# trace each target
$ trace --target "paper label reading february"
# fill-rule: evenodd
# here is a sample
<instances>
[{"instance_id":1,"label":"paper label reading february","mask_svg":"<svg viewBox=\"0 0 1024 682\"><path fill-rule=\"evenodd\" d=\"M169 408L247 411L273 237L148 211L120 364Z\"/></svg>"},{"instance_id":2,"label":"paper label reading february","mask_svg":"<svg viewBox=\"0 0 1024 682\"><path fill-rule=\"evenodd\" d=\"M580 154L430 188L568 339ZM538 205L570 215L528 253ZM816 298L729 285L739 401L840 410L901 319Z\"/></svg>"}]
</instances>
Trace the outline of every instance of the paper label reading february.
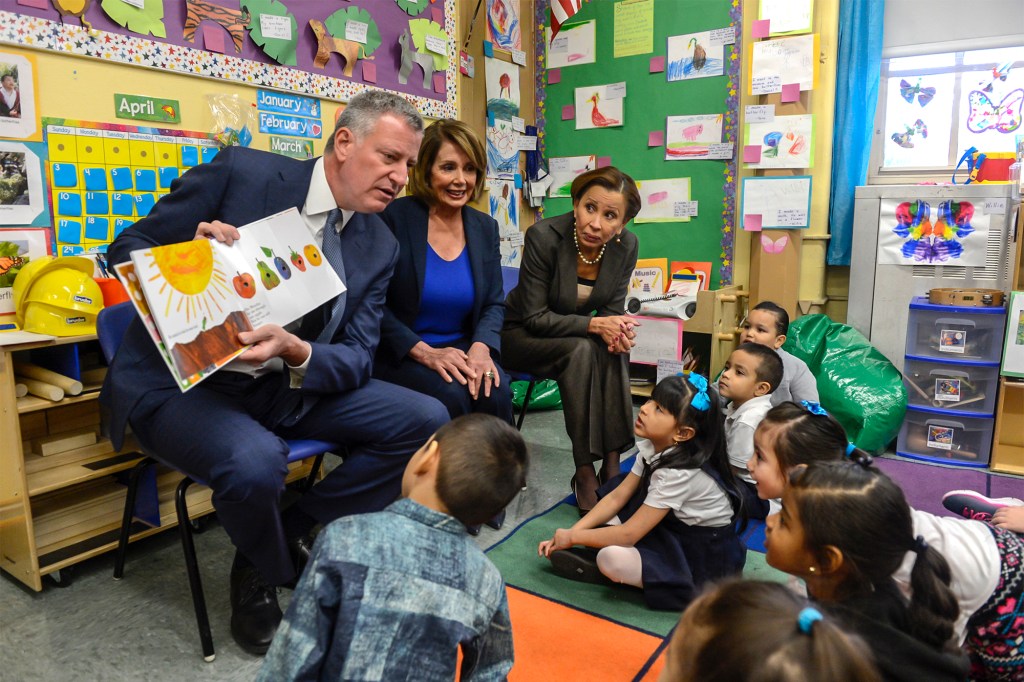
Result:
<instances>
[{"instance_id":1,"label":"paper label reading february","mask_svg":"<svg viewBox=\"0 0 1024 682\"><path fill-rule=\"evenodd\" d=\"M287 16L280 16L265 14L260 14L260 30L263 37L284 40L292 40L292 34L291 19Z\"/></svg>"}]
</instances>

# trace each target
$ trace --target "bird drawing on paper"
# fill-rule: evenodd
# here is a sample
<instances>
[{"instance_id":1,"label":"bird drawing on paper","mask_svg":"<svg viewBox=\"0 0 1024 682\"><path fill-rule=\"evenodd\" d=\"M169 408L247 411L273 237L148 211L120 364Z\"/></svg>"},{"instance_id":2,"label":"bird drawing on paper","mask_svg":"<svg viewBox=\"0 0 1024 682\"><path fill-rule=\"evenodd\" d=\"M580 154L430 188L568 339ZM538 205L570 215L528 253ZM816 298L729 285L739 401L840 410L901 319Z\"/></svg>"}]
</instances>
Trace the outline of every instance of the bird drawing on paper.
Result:
<instances>
[{"instance_id":1,"label":"bird drawing on paper","mask_svg":"<svg viewBox=\"0 0 1024 682\"><path fill-rule=\"evenodd\" d=\"M593 107L591 115L593 125L596 127L606 127L620 124L620 120L607 118L598 110L599 95L595 92L586 102L593 102Z\"/></svg>"},{"instance_id":2,"label":"bird drawing on paper","mask_svg":"<svg viewBox=\"0 0 1024 682\"><path fill-rule=\"evenodd\" d=\"M688 48L693 47L693 53L692 66L695 71L700 71L705 66L706 60L706 52L703 46L702 47L695 37L689 41Z\"/></svg>"}]
</instances>

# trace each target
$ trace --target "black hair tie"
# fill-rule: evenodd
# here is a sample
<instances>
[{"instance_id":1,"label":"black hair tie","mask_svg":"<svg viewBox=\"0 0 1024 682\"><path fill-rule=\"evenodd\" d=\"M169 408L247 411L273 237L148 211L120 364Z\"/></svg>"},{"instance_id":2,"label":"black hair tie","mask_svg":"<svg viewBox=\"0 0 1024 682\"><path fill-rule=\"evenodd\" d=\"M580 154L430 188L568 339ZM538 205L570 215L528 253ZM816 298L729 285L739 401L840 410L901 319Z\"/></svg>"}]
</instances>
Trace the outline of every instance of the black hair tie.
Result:
<instances>
[{"instance_id":1,"label":"black hair tie","mask_svg":"<svg viewBox=\"0 0 1024 682\"><path fill-rule=\"evenodd\" d=\"M922 535L918 535L915 539L912 549L916 554L921 555L930 547Z\"/></svg>"}]
</instances>

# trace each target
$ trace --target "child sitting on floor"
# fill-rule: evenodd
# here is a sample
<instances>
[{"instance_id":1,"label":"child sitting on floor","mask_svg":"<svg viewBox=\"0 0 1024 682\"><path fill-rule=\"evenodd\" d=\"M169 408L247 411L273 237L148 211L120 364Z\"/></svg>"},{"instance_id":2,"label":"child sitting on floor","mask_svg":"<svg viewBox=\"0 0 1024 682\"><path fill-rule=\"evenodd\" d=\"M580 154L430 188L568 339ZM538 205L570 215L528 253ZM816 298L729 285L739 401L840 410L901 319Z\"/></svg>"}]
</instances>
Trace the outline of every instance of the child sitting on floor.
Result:
<instances>
[{"instance_id":1,"label":"child sitting on floor","mask_svg":"<svg viewBox=\"0 0 1024 682\"><path fill-rule=\"evenodd\" d=\"M915 533L950 560L952 575L951 587L959 605L959 613L955 625L956 636L971 658L972 679L1024 679L1024 653L1021 643L1024 635L1024 570L1024 542L1018 535L982 522L938 516L923 511L910 509ZM839 461L852 454L865 455L848 442L842 426L817 404L784 403L769 411L755 433L755 456L748 464L760 497L766 499L781 497L788 477L797 466L817 461ZM904 592L911 591L916 554L908 551L894 578Z\"/></svg>"},{"instance_id":2,"label":"child sitting on floor","mask_svg":"<svg viewBox=\"0 0 1024 682\"><path fill-rule=\"evenodd\" d=\"M758 425L771 407L771 394L782 380L783 368L781 359L771 348L755 343L744 343L731 353L719 378L719 391L722 397L729 400L724 411L727 454L735 475L740 479L741 491L744 496L744 505L750 518L764 520L770 511L770 502L759 499L752 478L747 469L747 461L754 455L754 434Z\"/></svg>"},{"instance_id":3,"label":"child sitting on floor","mask_svg":"<svg viewBox=\"0 0 1024 682\"><path fill-rule=\"evenodd\" d=\"M844 632L835 619L827 616L779 583L755 581L730 580L716 586L693 602L683 615L666 651L665 665L658 682L837 682L878 682L880 678L873 664L870 651L859 637Z\"/></svg>"},{"instance_id":4,"label":"child sitting on floor","mask_svg":"<svg viewBox=\"0 0 1024 682\"><path fill-rule=\"evenodd\" d=\"M970 490L954 490L945 494L942 500L943 506L948 510L968 519L987 522L996 527L1002 528L1020 534L1024 534L1024 500L1012 497L996 498L991 498Z\"/></svg>"},{"instance_id":5,"label":"child sitting on floor","mask_svg":"<svg viewBox=\"0 0 1024 682\"><path fill-rule=\"evenodd\" d=\"M642 407L633 429L637 436L651 440L653 455L639 454L630 472L615 477L600 488L598 504L570 529L558 529L552 539L539 543L538 554L550 559L556 572L566 577L593 582L615 582L642 588L647 606L657 609L682 610L704 582L741 572L746 552L733 526L741 507L739 491L725 452L723 424L718 397L703 377L692 372L687 379L675 375L659 381L650 398Z\"/></svg>"},{"instance_id":6,"label":"child sitting on floor","mask_svg":"<svg viewBox=\"0 0 1024 682\"><path fill-rule=\"evenodd\" d=\"M782 361L784 370L782 381L772 394L771 404L776 405L786 401L799 402L805 400L816 402L819 400L815 377L811 373L805 362L782 349L787 336L789 325L789 315L785 309L770 301L763 301L750 310L742 325L742 332L739 339L740 343L757 343L775 349Z\"/></svg>"},{"instance_id":7,"label":"child sitting on floor","mask_svg":"<svg viewBox=\"0 0 1024 682\"><path fill-rule=\"evenodd\" d=\"M314 551L259 673L259 680L329 679L334 680L455 679L458 648L463 654L460 679L504 679L513 664L513 649L505 586L499 571L466 534L466 525L482 523L504 508L524 485L528 463L525 443L517 430L491 415L469 414L444 425L409 461L402 479L402 498L381 512L347 516L328 524L318 537Z\"/></svg>"},{"instance_id":8,"label":"child sitting on floor","mask_svg":"<svg viewBox=\"0 0 1024 682\"><path fill-rule=\"evenodd\" d=\"M855 462L817 462L795 469L783 492L782 511L767 518L765 547L767 564L804 580L810 596L869 644L884 680L918 682L922 680L960 682L967 676L968 662L953 642L954 624L959 609L950 587L950 569L944 557L919 535L915 539L910 509L899 487L871 464L871 457L860 451L854 451ZM912 594L908 602L892 578L909 550L916 554L911 575Z\"/></svg>"}]
</instances>

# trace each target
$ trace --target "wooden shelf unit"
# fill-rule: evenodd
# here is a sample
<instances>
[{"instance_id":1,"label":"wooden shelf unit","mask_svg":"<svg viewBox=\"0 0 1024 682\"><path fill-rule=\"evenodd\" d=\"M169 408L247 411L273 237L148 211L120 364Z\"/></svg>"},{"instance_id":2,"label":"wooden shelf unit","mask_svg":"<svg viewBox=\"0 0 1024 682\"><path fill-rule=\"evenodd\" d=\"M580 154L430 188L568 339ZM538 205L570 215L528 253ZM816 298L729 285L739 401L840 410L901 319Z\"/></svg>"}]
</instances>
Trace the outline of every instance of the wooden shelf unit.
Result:
<instances>
[{"instance_id":1,"label":"wooden shelf unit","mask_svg":"<svg viewBox=\"0 0 1024 682\"><path fill-rule=\"evenodd\" d=\"M14 359L40 349L69 354L76 362L81 354L99 353L94 336L78 336L43 342L0 347L0 470L0 568L36 591L42 590L42 577L116 548L126 493L121 477L142 458L130 436L122 452L115 452L109 440L101 436L95 444L44 457L31 452L31 440L64 429L73 418L57 408L97 403L99 384L88 384L82 394L54 402L32 396L15 398ZM131 542L176 526L173 494L182 474L161 466L157 475L157 494L161 526L153 527L135 522ZM196 518L213 512L210 489L195 484L186 494L191 517ZM301 461L290 466L288 482L301 479L310 472L310 464Z\"/></svg>"},{"instance_id":2,"label":"wooden shelf unit","mask_svg":"<svg viewBox=\"0 0 1024 682\"><path fill-rule=\"evenodd\" d=\"M990 465L991 470L1020 475L1024 475L1024 381L1016 380L1000 377L1000 392L997 405L992 455Z\"/></svg>"}]
</instances>

